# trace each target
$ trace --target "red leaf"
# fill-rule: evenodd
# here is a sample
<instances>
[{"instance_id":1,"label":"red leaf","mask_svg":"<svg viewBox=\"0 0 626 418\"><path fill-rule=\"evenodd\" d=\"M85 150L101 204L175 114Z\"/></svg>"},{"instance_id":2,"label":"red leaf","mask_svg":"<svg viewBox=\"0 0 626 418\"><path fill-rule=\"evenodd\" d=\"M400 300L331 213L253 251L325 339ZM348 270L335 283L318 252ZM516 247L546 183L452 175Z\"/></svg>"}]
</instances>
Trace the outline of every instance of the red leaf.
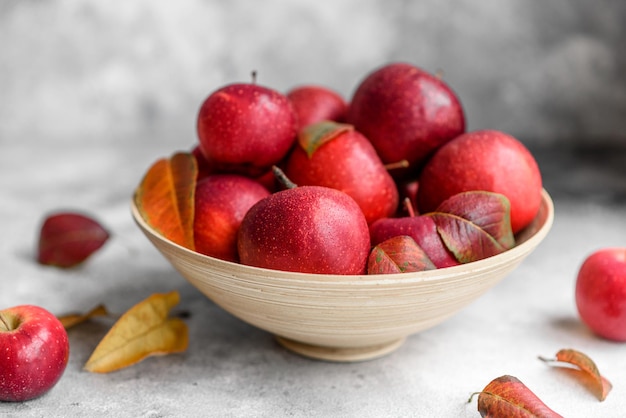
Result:
<instances>
[{"instance_id":1,"label":"red leaf","mask_svg":"<svg viewBox=\"0 0 626 418\"><path fill-rule=\"evenodd\" d=\"M511 418L509 417L529 418L533 417L552 418L563 417L547 406L526 386L514 376L504 375L493 380L479 393L478 400L478 410L482 417L491 417L495 418L502 417Z\"/></svg>"},{"instance_id":2,"label":"red leaf","mask_svg":"<svg viewBox=\"0 0 626 418\"><path fill-rule=\"evenodd\" d=\"M457 194L444 201L435 212L428 213L427 216L431 216L437 225L438 231L443 241L459 262L464 263L480 260L503 252L513 247L515 243L510 221L510 205L508 200L504 195L496 193L483 191L471 191Z\"/></svg>"},{"instance_id":3,"label":"red leaf","mask_svg":"<svg viewBox=\"0 0 626 418\"><path fill-rule=\"evenodd\" d=\"M68 268L73 267L83 262L92 254L102 247L109 237L109 233L95 220L85 215L71 212L61 212L47 217L41 228L38 245L37 262L46 265L52 265L62 268Z\"/></svg>"},{"instance_id":4,"label":"red leaf","mask_svg":"<svg viewBox=\"0 0 626 418\"><path fill-rule=\"evenodd\" d=\"M436 267L418 244L411 237L400 235L386 240L377 245L371 252L368 261L368 274L382 274L401 273L422 271L435 269Z\"/></svg>"},{"instance_id":5,"label":"red leaf","mask_svg":"<svg viewBox=\"0 0 626 418\"><path fill-rule=\"evenodd\" d=\"M563 349L557 352L555 359L549 359L542 357L538 357L545 362L561 362L577 367L573 371L580 372L574 374L600 401L604 401L612 388L612 384L605 378L601 375L598 368L593 360L585 354L579 351L572 349Z\"/></svg>"}]
</instances>

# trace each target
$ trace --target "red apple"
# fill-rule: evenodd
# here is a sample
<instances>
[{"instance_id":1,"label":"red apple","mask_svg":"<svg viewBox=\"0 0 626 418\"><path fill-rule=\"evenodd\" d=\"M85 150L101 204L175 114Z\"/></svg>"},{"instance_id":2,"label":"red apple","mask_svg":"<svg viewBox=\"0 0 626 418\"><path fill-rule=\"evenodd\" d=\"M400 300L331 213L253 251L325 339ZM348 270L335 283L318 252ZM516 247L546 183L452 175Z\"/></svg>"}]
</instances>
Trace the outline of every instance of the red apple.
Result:
<instances>
[{"instance_id":1,"label":"red apple","mask_svg":"<svg viewBox=\"0 0 626 418\"><path fill-rule=\"evenodd\" d=\"M466 133L445 144L432 156L424 167L419 178L418 201L419 211L423 213L435 210L443 201L456 194L467 191L480 190L500 193L509 198L512 233L517 233L534 219L539 209L541 202L542 179L537 163L530 151L517 139L500 131L485 130Z\"/></svg>"},{"instance_id":2,"label":"red apple","mask_svg":"<svg viewBox=\"0 0 626 418\"><path fill-rule=\"evenodd\" d=\"M587 257L580 268L577 277L575 292L576 305L581 319L593 331L598 335L607 339L618 341L626 341L626 247L612 247L598 250Z\"/></svg>"},{"instance_id":3,"label":"red apple","mask_svg":"<svg viewBox=\"0 0 626 418\"><path fill-rule=\"evenodd\" d=\"M269 196L270 192L257 181L240 175L230 174L213 174L197 182L195 194L194 237L196 252L233 262L238 261L237 250L237 232L242 220L249 208L262 199Z\"/></svg>"},{"instance_id":4,"label":"red apple","mask_svg":"<svg viewBox=\"0 0 626 418\"><path fill-rule=\"evenodd\" d=\"M253 177L264 174L273 165L277 164L287 153L295 141L297 123L293 108L286 96L272 89L255 84L240 83L225 86L210 94L203 103L198 113L197 128L200 148L209 165L221 172L231 172L249 175Z\"/></svg>"},{"instance_id":5,"label":"red apple","mask_svg":"<svg viewBox=\"0 0 626 418\"><path fill-rule=\"evenodd\" d=\"M398 205L398 190L392 177L386 169L369 141L360 133L354 130L352 126L328 121L322 121L308 126L299 132L299 143L288 157L285 166L285 175L297 185L313 185L329 187L343 191L355 200L363 212L368 223L395 213Z\"/></svg>"},{"instance_id":6,"label":"red apple","mask_svg":"<svg viewBox=\"0 0 626 418\"><path fill-rule=\"evenodd\" d=\"M59 320L48 311L40 307L32 305L21 305L0 311L0 401L25 401L41 396L51 389L58 382L66 367L69 356L69 345L67 333Z\"/></svg>"},{"instance_id":7,"label":"red apple","mask_svg":"<svg viewBox=\"0 0 626 418\"><path fill-rule=\"evenodd\" d=\"M429 216L422 215L420 216L409 216L394 218L384 218L375 222L370 225L371 244L375 246L387 240L396 236L409 236L418 244L437 268L441 268L458 265L460 264L448 249L437 231L436 225L433 219Z\"/></svg>"},{"instance_id":8,"label":"red apple","mask_svg":"<svg viewBox=\"0 0 626 418\"><path fill-rule=\"evenodd\" d=\"M457 96L443 80L413 65L406 63L391 63L373 71L359 84L351 99L348 114L347 122L353 125L371 141L382 160L386 164L407 160L409 164L409 171L415 173L429 155L442 145L465 131L465 119L463 109ZM394 170L392 174L396 177L406 176L407 170Z\"/></svg>"},{"instance_id":9,"label":"red apple","mask_svg":"<svg viewBox=\"0 0 626 418\"><path fill-rule=\"evenodd\" d=\"M342 96L338 93L326 87L315 85L304 85L293 88L286 94L293 106L297 117L299 129L314 123L320 122L326 120L340 122L344 122L347 113L348 105Z\"/></svg>"},{"instance_id":10,"label":"red apple","mask_svg":"<svg viewBox=\"0 0 626 418\"><path fill-rule=\"evenodd\" d=\"M261 200L250 209L242 221L238 236L238 249L241 263L253 266L277 270L323 274L352 275L365 273L370 247L370 239L367 222L357 203L345 193L335 189L318 186L299 186L277 192Z\"/></svg>"}]
</instances>

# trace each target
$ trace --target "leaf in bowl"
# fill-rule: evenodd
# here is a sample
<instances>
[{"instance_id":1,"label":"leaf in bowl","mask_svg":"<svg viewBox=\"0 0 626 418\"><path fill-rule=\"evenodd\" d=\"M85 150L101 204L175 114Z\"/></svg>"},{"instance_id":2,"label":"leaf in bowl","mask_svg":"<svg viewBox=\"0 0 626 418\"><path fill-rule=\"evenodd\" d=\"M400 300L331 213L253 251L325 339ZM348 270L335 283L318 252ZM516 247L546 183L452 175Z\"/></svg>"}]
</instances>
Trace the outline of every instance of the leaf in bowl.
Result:
<instances>
[{"instance_id":1,"label":"leaf in bowl","mask_svg":"<svg viewBox=\"0 0 626 418\"><path fill-rule=\"evenodd\" d=\"M167 158L159 159L150 167L135 192L134 199L140 214L147 223L166 238L180 245L193 250L194 246L193 231L195 187L198 169L196 160L192 153L178 152Z\"/></svg>"},{"instance_id":2,"label":"leaf in bowl","mask_svg":"<svg viewBox=\"0 0 626 418\"><path fill-rule=\"evenodd\" d=\"M457 194L444 201L435 212L425 214L435 221L439 234L447 247L459 262L466 263L486 258L503 252L515 246L515 240L512 232L510 218L510 205L508 199L502 194L484 191L470 191Z\"/></svg>"},{"instance_id":3,"label":"leaf in bowl","mask_svg":"<svg viewBox=\"0 0 626 418\"><path fill-rule=\"evenodd\" d=\"M413 238L405 235L400 235L388 239L375 246L371 252L368 261L368 274L381 274L400 273L415 272L435 269L436 267L421 247L417 244Z\"/></svg>"}]
</instances>

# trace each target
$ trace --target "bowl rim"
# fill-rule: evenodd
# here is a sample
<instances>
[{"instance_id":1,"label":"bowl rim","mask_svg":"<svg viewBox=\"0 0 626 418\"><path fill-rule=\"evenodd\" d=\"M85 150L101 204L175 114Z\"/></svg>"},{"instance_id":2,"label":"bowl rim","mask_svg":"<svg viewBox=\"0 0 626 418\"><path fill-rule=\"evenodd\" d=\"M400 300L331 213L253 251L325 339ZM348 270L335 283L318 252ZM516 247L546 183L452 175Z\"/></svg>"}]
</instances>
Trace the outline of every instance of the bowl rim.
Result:
<instances>
[{"instance_id":1,"label":"bowl rim","mask_svg":"<svg viewBox=\"0 0 626 418\"><path fill-rule=\"evenodd\" d=\"M434 281L452 279L462 274L476 274L482 271L492 270L495 266L506 265L512 260L522 258L527 255L545 238L552 226L554 219L554 203L546 189L541 190L541 204L537 215L530 225L516 235L516 239L537 222L543 221L534 233L512 248L502 253L481 260L443 268L418 272L366 275L340 275L283 271L250 266L239 263L218 259L192 250L167 239L148 224L140 213L134 198L131 199L131 213L134 220L143 232L176 251L200 262L205 265L215 265L224 270L229 269L229 274L236 279L238 271L247 277L254 276L270 277L274 280L287 280L291 282L347 285L354 282L363 285L383 286L393 284Z\"/></svg>"}]
</instances>

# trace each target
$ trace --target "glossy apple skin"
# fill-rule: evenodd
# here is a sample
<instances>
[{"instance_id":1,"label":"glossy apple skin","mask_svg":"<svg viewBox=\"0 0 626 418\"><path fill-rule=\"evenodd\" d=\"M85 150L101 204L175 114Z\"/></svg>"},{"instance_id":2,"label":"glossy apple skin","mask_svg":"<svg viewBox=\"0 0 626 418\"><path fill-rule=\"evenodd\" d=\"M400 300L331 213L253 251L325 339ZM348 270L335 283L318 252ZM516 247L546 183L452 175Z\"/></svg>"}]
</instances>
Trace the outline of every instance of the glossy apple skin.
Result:
<instances>
[{"instance_id":1,"label":"glossy apple skin","mask_svg":"<svg viewBox=\"0 0 626 418\"><path fill-rule=\"evenodd\" d=\"M466 133L445 144L432 156L424 167L419 178L418 201L419 211L423 213L434 211L443 201L460 192L479 190L501 193L509 199L511 209L510 214L512 231L516 233L525 227L535 218L541 203L542 177L536 161L528 149L517 139L503 132L492 130L482 130Z\"/></svg>"},{"instance_id":2,"label":"glossy apple skin","mask_svg":"<svg viewBox=\"0 0 626 418\"><path fill-rule=\"evenodd\" d=\"M352 124L370 140L385 164L394 163L406 159L410 166L409 170L393 170L394 177L406 176L407 171L414 173L421 167L426 158L442 145L465 131L465 118L463 108L457 96L443 80L411 64L402 62L388 64L373 71L359 84L350 101L347 122Z\"/></svg>"},{"instance_id":3,"label":"glossy apple skin","mask_svg":"<svg viewBox=\"0 0 626 418\"><path fill-rule=\"evenodd\" d=\"M353 199L339 190L318 186L301 186L277 192L255 204L246 214L239 230L238 247L241 264L278 270L308 273L346 275L364 274L370 250L370 238L367 222L359 207Z\"/></svg>"},{"instance_id":4,"label":"glossy apple skin","mask_svg":"<svg viewBox=\"0 0 626 418\"><path fill-rule=\"evenodd\" d=\"M399 193L393 178L385 168L372 145L362 134L354 130L350 130L340 134L322 145L309 157L302 147L296 146L288 157L285 167L285 173L289 179L298 185L313 185L329 187L343 191L355 200L363 212L368 223L371 223L378 219L390 216L396 212L398 205Z\"/></svg>"},{"instance_id":5,"label":"glossy apple skin","mask_svg":"<svg viewBox=\"0 0 626 418\"><path fill-rule=\"evenodd\" d=\"M36 398L48 392L60 379L66 367L69 357L69 343L67 334L63 326L57 318L48 311L40 307L32 305L21 305L0 311L0 401L7 401L20 402Z\"/></svg>"},{"instance_id":6,"label":"glossy apple skin","mask_svg":"<svg viewBox=\"0 0 626 418\"><path fill-rule=\"evenodd\" d=\"M302 85L294 88L287 92L287 97L292 104L297 117L298 125L298 130L311 124L326 120L340 122L345 121L348 109L348 105L344 98L337 92L324 86L314 85Z\"/></svg>"},{"instance_id":7,"label":"glossy apple skin","mask_svg":"<svg viewBox=\"0 0 626 418\"><path fill-rule=\"evenodd\" d=\"M255 177L263 174L273 165L283 159L295 141L297 125L296 117L292 105L286 96L272 89L255 84L238 83L225 86L215 91L207 97L199 109L197 121L197 130L200 148L209 165L217 171L243 174Z\"/></svg>"},{"instance_id":8,"label":"glossy apple skin","mask_svg":"<svg viewBox=\"0 0 626 418\"><path fill-rule=\"evenodd\" d=\"M237 262L237 232L246 213L252 206L260 200L270 195L269 191L257 181L240 175L230 174L215 174L204 178L197 183L195 197L194 234L195 250L203 254L229 261Z\"/></svg>"},{"instance_id":9,"label":"glossy apple skin","mask_svg":"<svg viewBox=\"0 0 626 418\"><path fill-rule=\"evenodd\" d=\"M593 331L598 335L607 339L621 342L626 341L626 248L613 247L600 249L588 256L580 267L577 277L575 293L576 304L581 320Z\"/></svg>"},{"instance_id":10,"label":"glossy apple skin","mask_svg":"<svg viewBox=\"0 0 626 418\"><path fill-rule=\"evenodd\" d=\"M377 221L370 225L370 233L372 246L375 246L384 241L393 237L403 235L411 237L423 250L437 268L443 268L458 265L460 264L446 247L437 230L436 224L432 218L426 215L419 216L409 216L394 218L384 218Z\"/></svg>"}]
</instances>

